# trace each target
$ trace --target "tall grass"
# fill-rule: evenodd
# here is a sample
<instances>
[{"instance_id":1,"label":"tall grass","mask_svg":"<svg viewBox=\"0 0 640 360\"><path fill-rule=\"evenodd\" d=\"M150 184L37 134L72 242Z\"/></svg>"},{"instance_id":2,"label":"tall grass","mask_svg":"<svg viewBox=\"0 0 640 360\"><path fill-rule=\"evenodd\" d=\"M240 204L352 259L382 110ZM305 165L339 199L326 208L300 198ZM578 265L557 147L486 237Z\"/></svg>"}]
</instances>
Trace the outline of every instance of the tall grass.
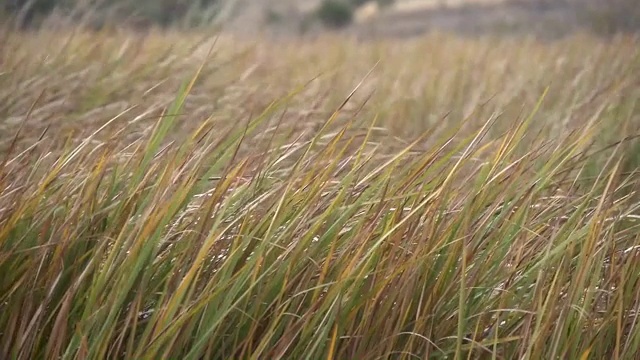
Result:
<instances>
[{"instance_id":1,"label":"tall grass","mask_svg":"<svg viewBox=\"0 0 640 360\"><path fill-rule=\"evenodd\" d=\"M639 141L640 54L634 39L619 38L609 42L577 37L552 44L498 39L464 40L436 35L412 42L354 44L345 39L320 39L311 44L244 42L223 37L214 41L191 34L40 33L26 35L12 34L1 44L0 120L0 359L131 359L408 359L412 358L495 359L634 359L639 350L640 274L636 266L640 252Z\"/></svg>"}]
</instances>

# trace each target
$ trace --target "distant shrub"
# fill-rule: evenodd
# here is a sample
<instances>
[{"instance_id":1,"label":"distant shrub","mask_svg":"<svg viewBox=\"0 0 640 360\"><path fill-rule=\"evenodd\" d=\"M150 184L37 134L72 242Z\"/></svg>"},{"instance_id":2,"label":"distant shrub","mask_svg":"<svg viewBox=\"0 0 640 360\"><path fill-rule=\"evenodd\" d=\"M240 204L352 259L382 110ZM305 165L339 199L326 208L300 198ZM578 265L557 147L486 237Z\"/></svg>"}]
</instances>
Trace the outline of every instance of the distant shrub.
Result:
<instances>
[{"instance_id":1,"label":"distant shrub","mask_svg":"<svg viewBox=\"0 0 640 360\"><path fill-rule=\"evenodd\" d=\"M349 5L350 3L353 7L357 7L365 4L372 0L349 0Z\"/></svg>"},{"instance_id":2,"label":"distant shrub","mask_svg":"<svg viewBox=\"0 0 640 360\"><path fill-rule=\"evenodd\" d=\"M317 12L318 18L327 26L337 28L344 27L350 24L353 19L353 7L348 3L337 0L324 0Z\"/></svg>"},{"instance_id":3,"label":"distant shrub","mask_svg":"<svg viewBox=\"0 0 640 360\"><path fill-rule=\"evenodd\" d=\"M267 23L272 24L276 24L281 23L284 19L284 15L281 13L273 9L267 9L265 13L265 19Z\"/></svg>"},{"instance_id":4,"label":"distant shrub","mask_svg":"<svg viewBox=\"0 0 640 360\"><path fill-rule=\"evenodd\" d=\"M384 7L392 5L395 1L396 0L349 0L349 4L350 4L354 7L358 7L363 5L369 2L377 2L380 7Z\"/></svg>"}]
</instances>

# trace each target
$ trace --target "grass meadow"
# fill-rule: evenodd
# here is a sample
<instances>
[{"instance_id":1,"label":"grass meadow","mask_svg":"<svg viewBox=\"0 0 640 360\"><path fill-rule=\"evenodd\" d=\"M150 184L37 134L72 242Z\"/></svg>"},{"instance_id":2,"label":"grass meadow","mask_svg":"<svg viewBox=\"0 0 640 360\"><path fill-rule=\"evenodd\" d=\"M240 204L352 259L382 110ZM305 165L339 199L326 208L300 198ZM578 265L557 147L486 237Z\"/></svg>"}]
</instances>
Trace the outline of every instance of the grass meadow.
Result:
<instances>
[{"instance_id":1,"label":"grass meadow","mask_svg":"<svg viewBox=\"0 0 640 360\"><path fill-rule=\"evenodd\" d=\"M436 33L419 38L362 42L328 34L307 42L233 38L229 36L181 32L87 32L79 31L6 32L0 42L0 359L635 359L640 349L640 50L638 39L627 35L606 39L577 34L552 43L522 38L460 38Z\"/></svg>"}]
</instances>

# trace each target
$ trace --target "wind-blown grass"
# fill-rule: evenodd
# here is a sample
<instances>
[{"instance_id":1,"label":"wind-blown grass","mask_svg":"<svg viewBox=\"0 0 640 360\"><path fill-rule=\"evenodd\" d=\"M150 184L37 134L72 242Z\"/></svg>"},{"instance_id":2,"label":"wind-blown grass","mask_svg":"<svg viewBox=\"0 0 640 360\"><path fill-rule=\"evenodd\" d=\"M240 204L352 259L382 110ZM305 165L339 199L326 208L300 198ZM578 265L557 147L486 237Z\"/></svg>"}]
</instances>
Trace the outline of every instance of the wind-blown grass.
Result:
<instances>
[{"instance_id":1,"label":"wind-blown grass","mask_svg":"<svg viewBox=\"0 0 640 360\"><path fill-rule=\"evenodd\" d=\"M470 41L436 36L413 42L354 45L343 39L320 39L311 44L235 43L226 39L200 41L194 34L76 34L72 36L44 33L9 36L2 46L0 86L0 297L0 358L245 359L513 358L632 359L639 350L640 277L636 265L640 250L638 158L640 59L636 42L622 38L607 43L589 38L571 38L555 44L490 39Z\"/></svg>"}]
</instances>

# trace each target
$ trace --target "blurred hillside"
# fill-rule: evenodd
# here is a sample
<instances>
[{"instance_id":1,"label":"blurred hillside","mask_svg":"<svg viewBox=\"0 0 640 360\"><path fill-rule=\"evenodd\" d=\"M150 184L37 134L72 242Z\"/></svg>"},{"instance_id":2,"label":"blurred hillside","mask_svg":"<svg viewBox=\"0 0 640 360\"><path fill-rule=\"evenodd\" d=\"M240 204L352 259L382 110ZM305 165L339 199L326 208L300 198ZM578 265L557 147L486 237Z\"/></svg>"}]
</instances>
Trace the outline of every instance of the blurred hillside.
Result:
<instances>
[{"instance_id":1,"label":"blurred hillside","mask_svg":"<svg viewBox=\"0 0 640 360\"><path fill-rule=\"evenodd\" d=\"M54 21L61 22L70 21L75 23L83 22L91 27L98 28L108 24L115 26L133 26L139 28L144 28L154 26L199 25L212 23L230 11L229 6L233 5L234 1L222 0L5 0L0 2L0 12L17 27L31 27Z\"/></svg>"},{"instance_id":2,"label":"blurred hillside","mask_svg":"<svg viewBox=\"0 0 640 360\"><path fill-rule=\"evenodd\" d=\"M379 6L377 0L341 0L359 4L354 6L351 24L340 30L355 35L360 38L381 37L404 37L422 34L429 31L445 31L468 35L493 33L502 34L533 34L545 37L559 37L581 29L603 34L610 34L622 31L627 32L640 30L640 6L637 0L394 0L387 6ZM323 0L274 0L268 6L266 2L247 1L255 5L254 14L269 14L264 21L271 26L263 26L260 31L284 28L291 29L291 22L303 23L300 29L313 33L321 31L315 22L306 17L304 12L320 6ZM260 19L257 15L252 21L238 20L237 25L247 30L246 23L257 24ZM325 4L336 0L324 0ZM282 10L286 4L288 10Z\"/></svg>"},{"instance_id":3,"label":"blurred hillside","mask_svg":"<svg viewBox=\"0 0 640 360\"><path fill-rule=\"evenodd\" d=\"M559 37L578 30L588 30L603 34L609 34L621 31L638 31L640 27L640 7L636 0L460 0L399 0L387 11L381 11L376 16L360 25L356 31L362 36L407 36L419 34L432 30L449 31L470 35L491 33L506 34L534 34L545 37Z\"/></svg>"},{"instance_id":4,"label":"blurred hillside","mask_svg":"<svg viewBox=\"0 0 640 360\"><path fill-rule=\"evenodd\" d=\"M549 37L558 37L582 28L603 34L609 34L621 31L638 31L640 27L640 7L636 0L200 0L194 1L174 0L7 0L2 11L21 26L32 26L47 18L82 20L93 28L100 28L107 23L119 27L130 25L140 29L155 26L199 26L222 25L228 31L238 34L300 36L336 30L362 38L379 37L403 37L417 35L434 30L470 34L484 34L488 33L511 34L529 33Z\"/></svg>"}]
</instances>

